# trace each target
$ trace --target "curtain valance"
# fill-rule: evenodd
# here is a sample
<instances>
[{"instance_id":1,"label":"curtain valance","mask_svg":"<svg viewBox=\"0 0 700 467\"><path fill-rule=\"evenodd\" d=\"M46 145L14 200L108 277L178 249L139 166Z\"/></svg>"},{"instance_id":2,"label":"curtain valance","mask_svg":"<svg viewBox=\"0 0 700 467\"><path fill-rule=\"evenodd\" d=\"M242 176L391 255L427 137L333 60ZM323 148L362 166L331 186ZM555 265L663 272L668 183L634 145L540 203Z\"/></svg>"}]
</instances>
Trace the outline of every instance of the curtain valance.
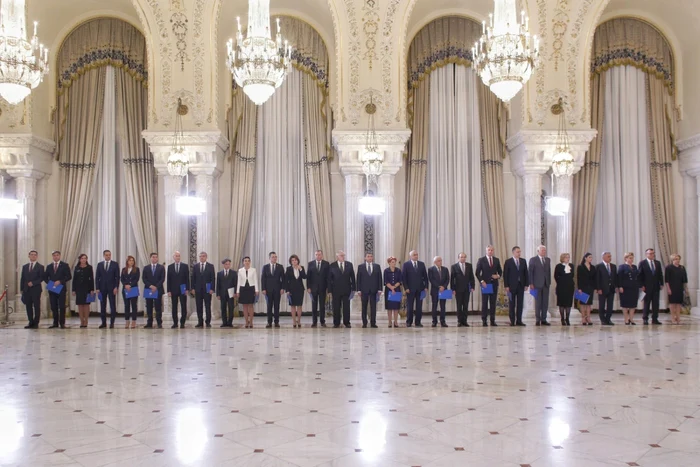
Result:
<instances>
[{"instance_id":1,"label":"curtain valance","mask_svg":"<svg viewBox=\"0 0 700 467\"><path fill-rule=\"evenodd\" d=\"M293 17L282 16L280 19L283 36L289 43L292 47L292 65L296 68L306 73L314 79L325 95L328 93L329 81L328 69L329 67L329 59L325 42L316 30L307 23Z\"/></svg>"}]
</instances>

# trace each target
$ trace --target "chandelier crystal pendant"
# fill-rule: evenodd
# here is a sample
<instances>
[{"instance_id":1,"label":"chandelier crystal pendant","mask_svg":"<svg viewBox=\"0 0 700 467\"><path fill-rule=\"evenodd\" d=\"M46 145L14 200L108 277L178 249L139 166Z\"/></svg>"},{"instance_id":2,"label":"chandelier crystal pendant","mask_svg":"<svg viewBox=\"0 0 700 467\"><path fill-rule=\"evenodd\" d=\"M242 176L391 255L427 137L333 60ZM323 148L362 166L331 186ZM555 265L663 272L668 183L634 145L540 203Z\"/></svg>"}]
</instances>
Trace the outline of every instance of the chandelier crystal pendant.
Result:
<instances>
[{"instance_id":1,"label":"chandelier crystal pendant","mask_svg":"<svg viewBox=\"0 0 700 467\"><path fill-rule=\"evenodd\" d=\"M367 179L367 185L376 183L377 178L382 172L384 155L379 151L377 136L375 128L374 115L377 109L371 98L370 101L365 107L368 117L369 128L366 136L365 149L360 159L362 163L362 169Z\"/></svg>"},{"instance_id":2,"label":"chandelier crystal pendant","mask_svg":"<svg viewBox=\"0 0 700 467\"><path fill-rule=\"evenodd\" d=\"M529 32L529 20L524 11L521 12L520 23L517 19L516 0L494 0L494 13L489 15L489 25L484 21L482 25L482 36L475 44L472 50L473 61L476 72L495 95L505 102L510 101L522 88L530 78L533 71L537 67L539 56L539 39L535 36L531 36Z\"/></svg>"},{"instance_id":3,"label":"chandelier crystal pendant","mask_svg":"<svg viewBox=\"0 0 700 467\"><path fill-rule=\"evenodd\" d=\"M555 152L552 162L552 171L554 175L558 177L565 176L572 176L576 170L574 157L571 152L569 142L568 133L566 129L565 109L563 100L561 97L556 105L552 105L552 113L559 116L559 123L557 137L557 144Z\"/></svg>"},{"instance_id":4,"label":"chandelier crystal pendant","mask_svg":"<svg viewBox=\"0 0 700 467\"><path fill-rule=\"evenodd\" d=\"M277 30L275 41L271 39L270 24L269 0L249 0L248 21L247 32L244 38L241 28L240 18L237 16L238 30L235 45L233 39L229 39L227 46L227 65L236 82L256 105L261 105L267 101L282 83L291 65L291 46L282 37L279 17L276 22Z\"/></svg>"},{"instance_id":5,"label":"chandelier crystal pendant","mask_svg":"<svg viewBox=\"0 0 700 467\"><path fill-rule=\"evenodd\" d=\"M0 95L11 105L19 104L41 83L43 78L48 72L48 49L38 42L37 31L38 22L34 21L34 33L31 39L27 41L25 13L25 0L1 0L0 5Z\"/></svg>"},{"instance_id":6,"label":"chandelier crystal pendant","mask_svg":"<svg viewBox=\"0 0 700 467\"><path fill-rule=\"evenodd\" d=\"M187 175L189 168L189 157L185 152L183 144L184 134L182 122L182 116L187 114L188 110L187 106L183 104L179 97L176 111L175 126L175 130L173 138L173 143L170 154L167 161L167 169L170 176L183 177Z\"/></svg>"}]
</instances>

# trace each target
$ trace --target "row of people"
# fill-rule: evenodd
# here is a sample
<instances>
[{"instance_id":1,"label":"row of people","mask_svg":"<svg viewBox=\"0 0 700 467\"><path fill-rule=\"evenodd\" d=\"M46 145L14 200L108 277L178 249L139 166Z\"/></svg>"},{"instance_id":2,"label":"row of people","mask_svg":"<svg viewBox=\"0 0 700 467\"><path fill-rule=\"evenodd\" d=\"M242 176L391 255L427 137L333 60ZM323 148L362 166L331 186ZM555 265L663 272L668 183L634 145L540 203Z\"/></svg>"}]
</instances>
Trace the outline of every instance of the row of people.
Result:
<instances>
[{"instance_id":1,"label":"row of people","mask_svg":"<svg viewBox=\"0 0 700 467\"><path fill-rule=\"evenodd\" d=\"M449 290L457 305L458 327L467 326L467 306L475 285L475 275L482 288L482 326L496 326L495 313L499 282L502 277L509 300L510 326L522 326L523 301L526 289L535 297L536 324L547 326L548 300L552 276L556 283L556 294L562 325L569 325L574 296L578 294L583 325L591 325L590 315L594 294L599 296L599 313L602 325L611 325L612 304L615 294L619 293L626 324L636 325L633 319L640 291L644 292L644 323L647 324L650 310L653 324L658 324L659 293L666 285L673 322L680 323L680 310L687 288L687 276L678 255L672 255L672 264L666 267L666 280L652 248L646 251L647 259L635 266L633 253L625 254L625 264L617 268L608 252L603 253L601 263L593 266L591 253L587 253L576 270L577 285L574 281L574 268L567 253L561 255L552 275L551 261L546 255L546 247L540 246L535 257L525 262L517 245L502 268L490 245L484 257L478 259L475 273L463 252L449 270L443 266L441 257L434 258L432 267L427 268L415 250L410 253L410 259L398 268L396 258L388 258L384 272L369 253L355 275L353 264L345 260L344 251L337 252L335 263L328 263L319 249L305 271L297 255L291 255L287 269L279 264L276 252L269 253L269 263L263 266L260 281L249 257L244 258L242 267L237 272L231 271L231 259L222 260L223 269L217 273L204 251L190 274L189 265L181 262L181 253L175 252L166 272L153 252L142 276L133 256L128 256L125 267L120 271L109 250L103 252L104 260L98 264L95 275L86 254L81 254L73 274L57 250L52 253L53 261L46 269L37 261L38 253L33 249L29 254L30 262L23 266L20 286L29 321L28 328L39 327L41 282L51 285L49 297L54 321L50 328L65 327L65 284L72 279L72 290L79 312L81 327L87 327L90 302L100 299L101 328L107 327L107 303L110 307L110 327L114 327L116 316L116 295L121 282L127 327L136 327L137 291L140 279L151 294L146 303L148 320L145 328L153 327L154 310L157 327L162 327L162 298L166 291L172 305L173 328L186 326L188 293L195 297L199 327L211 327L211 303L213 294L221 301L222 327L232 327L234 298L238 299L244 314L246 329L253 326L253 306L262 292L267 302L267 327L279 327L280 300L287 293L295 328L301 326L301 308L306 290L312 301L312 327L325 326L325 299L329 291L333 299L333 325L350 327L350 301L355 294L361 297L363 327L376 327L376 306L383 288L390 327L398 327L398 311L401 305L396 295L406 294L407 327L422 327L422 302L430 289L433 327L437 326L439 309L440 326L446 327L444 291Z\"/></svg>"}]
</instances>

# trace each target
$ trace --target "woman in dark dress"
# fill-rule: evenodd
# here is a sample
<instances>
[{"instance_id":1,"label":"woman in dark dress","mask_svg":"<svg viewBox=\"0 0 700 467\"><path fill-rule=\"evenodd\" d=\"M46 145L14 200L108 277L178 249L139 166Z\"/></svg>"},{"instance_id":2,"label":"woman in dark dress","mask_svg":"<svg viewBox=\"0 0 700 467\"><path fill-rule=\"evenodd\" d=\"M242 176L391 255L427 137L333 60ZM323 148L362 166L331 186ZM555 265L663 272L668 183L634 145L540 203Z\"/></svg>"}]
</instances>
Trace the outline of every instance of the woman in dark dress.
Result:
<instances>
[{"instance_id":1,"label":"woman in dark dress","mask_svg":"<svg viewBox=\"0 0 700 467\"><path fill-rule=\"evenodd\" d=\"M88 264L88 256L85 254L80 254L79 259L74 271L72 286L72 293L75 297L75 301L77 306L80 320L80 328L86 328L88 324L89 311L90 305L87 301L88 295L94 296L95 292L95 286L93 270L92 266Z\"/></svg>"},{"instance_id":2,"label":"woman in dark dress","mask_svg":"<svg viewBox=\"0 0 700 467\"><path fill-rule=\"evenodd\" d=\"M305 289L304 280L307 277L303 267L300 263L299 257L294 253L289 259L290 266L286 270L286 274L285 278L288 297L290 302L294 328L301 327L301 315Z\"/></svg>"},{"instance_id":3,"label":"woman in dark dress","mask_svg":"<svg viewBox=\"0 0 700 467\"><path fill-rule=\"evenodd\" d=\"M570 326L570 314L573 303L573 296L575 291L574 276L574 266L570 262L570 254L564 253L560 255L560 263L555 266L554 273L554 279L556 283L556 287L555 291L561 319L562 326Z\"/></svg>"},{"instance_id":4,"label":"woman in dark dress","mask_svg":"<svg viewBox=\"0 0 700 467\"><path fill-rule=\"evenodd\" d=\"M677 254L673 254L670 258L673 264L667 266L665 272L666 287L668 295L668 299L671 316L671 324L680 324L680 315L684 299L684 295L688 293L687 288L687 284L688 280L686 271L684 267L680 265L681 256Z\"/></svg>"},{"instance_id":5,"label":"woman in dark dress","mask_svg":"<svg viewBox=\"0 0 700 467\"><path fill-rule=\"evenodd\" d=\"M393 316L393 327L398 327L398 314L402 302L388 301L389 292L401 292L401 287L403 279L401 270L396 266L397 260L394 256L387 259L389 267L384 270L383 276L385 287L385 309L387 310L390 329L392 326L392 314Z\"/></svg>"},{"instance_id":6,"label":"woman in dark dress","mask_svg":"<svg viewBox=\"0 0 700 467\"><path fill-rule=\"evenodd\" d=\"M634 254L631 252L627 252L624 257L625 263L618 267L617 274L619 289L619 293L620 305L622 309L626 325L636 325L633 319L639 300L639 292L638 269L634 262Z\"/></svg>"},{"instance_id":7,"label":"woman in dark dress","mask_svg":"<svg viewBox=\"0 0 700 467\"><path fill-rule=\"evenodd\" d=\"M257 273L255 269L251 267L251 258L247 256L243 258L243 267L238 270L238 279L236 287L236 292L235 296L238 300L239 305L242 305L246 328L253 328L254 309L254 305L259 292L257 278Z\"/></svg>"},{"instance_id":8,"label":"woman in dark dress","mask_svg":"<svg viewBox=\"0 0 700 467\"><path fill-rule=\"evenodd\" d=\"M590 314L595 290L596 270L592 263L593 257L591 253L586 253L583 258L581 263L577 268L577 288L578 292L587 294L589 297L585 303L580 301L579 302L583 325L592 325Z\"/></svg>"},{"instance_id":9,"label":"woman in dark dress","mask_svg":"<svg viewBox=\"0 0 700 467\"><path fill-rule=\"evenodd\" d=\"M126 265L122 270L120 280L123 286L122 291L125 309L126 328L136 328L138 297L126 298L126 293L134 287L138 287L138 283L140 278L140 270L135 264L135 258L132 256L127 256Z\"/></svg>"}]
</instances>

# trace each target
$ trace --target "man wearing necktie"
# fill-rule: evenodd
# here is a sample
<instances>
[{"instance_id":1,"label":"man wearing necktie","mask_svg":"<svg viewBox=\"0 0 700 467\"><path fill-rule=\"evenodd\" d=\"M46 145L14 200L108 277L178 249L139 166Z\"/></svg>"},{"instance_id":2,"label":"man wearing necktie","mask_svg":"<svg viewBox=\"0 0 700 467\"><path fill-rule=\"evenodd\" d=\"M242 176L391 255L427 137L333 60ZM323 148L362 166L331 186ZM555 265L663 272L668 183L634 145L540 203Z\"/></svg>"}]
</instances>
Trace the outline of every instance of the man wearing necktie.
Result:
<instances>
[{"instance_id":1,"label":"man wearing necktie","mask_svg":"<svg viewBox=\"0 0 700 467\"><path fill-rule=\"evenodd\" d=\"M415 326L420 328L424 327L421 323L422 315L422 302L421 295L424 291L427 296L429 281L427 271L424 262L418 260L418 252L414 250L409 253L409 260L404 263L402 268L402 272L407 301L407 308L406 327L412 327L414 320L414 312L415 314Z\"/></svg>"},{"instance_id":2,"label":"man wearing necktie","mask_svg":"<svg viewBox=\"0 0 700 467\"><path fill-rule=\"evenodd\" d=\"M65 328L66 300L67 286L67 282L73 278L70 269L67 263L61 261L61 251L54 251L52 254L53 262L45 268L44 277L44 281L48 284L49 281L53 281L55 285L62 285L63 287L59 294L49 293L50 303L53 315L53 324L48 328Z\"/></svg>"},{"instance_id":3,"label":"man wearing necktie","mask_svg":"<svg viewBox=\"0 0 700 467\"><path fill-rule=\"evenodd\" d=\"M215 291L215 277L216 273L213 264L207 262L208 256L206 252L200 252L199 257L199 261L195 267L194 273L192 279L192 292L195 297L198 320L197 328L202 328L205 324L208 329L211 327L211 306L212 296ZM203 321L203 316L206 309L206 320Z\"/></svg>"},{"instance_id":4,"label":"man wearing necktie","mask_svg":"<svg viewBox=\"0 0 700 467\"><path fill-rule=\"evenodd\" d=\"M370 317L369 321L372 328L377 328L376 320L377 297L382 289L382 272L380 266L373 262L373 254L368 252L365 256L365 262L358 266L357 277L357 285L358 293L361 298L361 304L363 327L366 328L368 324L367 309L369 305L370 311Z\"/></svg>"},{"instance_id":5,"label":"man wearing necktie","mask_svg":"<svg viewBox=\"0 0 700 467\"><path fill-rule=\"evenodd\" d=\"M540 245L537 249L537 255L530 259L528 267L530 289L536 291L535 300L535 304L536 326L541 325L548 326L551 324L547 320L548 313L549 293L551 282L551 265L550 258L546 256L546 246Z\"/></svg>"},{"instance_id":6,"label":"man wearing necktie","mask_svg":"<svg viewBox=\"0 0 700 467\"><path fill-rule=\"evenodd\" d=\"M645 293L643 301L643 323L648 325L650 307L652 310L652 324L661 325L661 323L658 319L660 293L664 286L664 279L661 264L655 257L655 253L654 249L650 248L645 251L646 259L640 262L638 266L639 273L638 278L639 285Z\"/></svg>"},{"instance_id":7,"label":"man wearing necktie","mask_svg":"<svg viewBox=\"0 0 700 467\"><path fill-rule=\"evenodd\" d=\"M226 327L233 328L234 299L233 295L237 286L238 272L230 270L231 264L231 260L227 258L222 261L223 270L219 271L216 283L216 296L220 299L222 323L221 327Z\"/></svg>"},{"instance_id":8,"label":"man wearing necktie","mask_svg":"<svg viewBox=\"0 0 700 467\"><path fill-rule=\"evenodd\" d=\"M502 275L502 271L499 258L494 256L494 246L490 245L486 249L486 255L478 260L476 270L476 277L482 288L490 284L493 286L493 294L482 294L482 324L484 327L488 326L487 321L490 317L491 326L497 326L495 319L496 305L498 294L498 290L499 280Z\"/></svg>"},{"instance_id":9,"label":"man wearing necktie","mask_svg":"<svg viewBox=\"0 0 700 467\"><path fill-rule=\"evenodd\" d=\"M146 298L147 323L143 328L153 328L153 313L155 308L157 327L162 329L162 299L164 292L164 285L166 276L164 266L158 263L158 253L150 253L150 264L143 267L143 276L144 290L147 288L154 292L159 292L156 299Z\"/></svg>"},{"instance_id":10,"label":"man wearing necktie","mask_svg":"<svg viewBox=\"0 0 700 467\"><path fill-rule=\"evenodd\" d=\"M341 323L341 307L342 309L342 319L343 323L346 328L351 328L350 315L350 294L356 290L356 284L353 264L349 261L345 261L345 253L339 250L336 254L337 261L329 265L328 288L332 296L333 318L334 328L339 328Z\"/></svg>"},{"instance_id":11,"label":"man wearing necktie","mask_svg":"<svg viewBox=\"0 0 700 467\"><path fill-rule=\"evenodd\" d=\"M181 254L178 250L174 252L173 257L174 262L168 266L167 277L167 289L168 295L171 299L173 325L170 327L174 329L178 327L178 303L180 306L181 315L179 319L180 328L184 328L188 316L187 305L187 294L190 289L190 273L188 264L181 262Z\"/></svg>"},{"instance_id":12,"label":"man wearing necktie","mask_svg":"<svg viewBox=\"0 0 700 467\"><path fill-rule=\"evenodd\" d=\"M38 254L37 250L31 250L28 255L29 259L29 263L25 264L22 269L20 283L21 301L25 304L28 320L28 324L24 329L38 329L41 313L40 306L41 304L42 284L44 273L44 266L37 262Z\"/></svg>"},{"instance_id":13,"label":"man wearing necktie","mask_svg":"<svg viewBox=\"0 0 700 467\"><path fill-rule=\"evenodd\" d=\"M285 271L283 266L278 263L278 255L274 252L269 252L269 258L270 262L263 267L261 278L261 288L262 294L266 296L267 308L267 315L268 323L266 328L271 328L274 320L274 328L280 328L279 319L280 301L281 297L285 292L286 287L285 278Z\"/></svg>"},{"instance_id":14,"label":"man wearing necktie","mask_svg":"<svg viewBox=\"0 0 700 467\"><path fill-rule=\"evenodd\" d=\"M436 256L433 261L434 266L429 269L428 274L431 287L430 291L432 302L432 327L437 327L437 320L438 304L440 308L440 323L441 327L448 327L446 320L446 299L440 299L439 294L445 291L450 286L450 278L448 269L442 266L442 257Z\"/></svg>"},{"instance_id":15,"label":"man wearing necktie","mask_svg":"<svg viewBox=\"0 0 700 467\"><path fill-rule=\"evenodd\" d=\"M526 260L520 257L521 253L520 247L516 246L512 248L512 257L506 260L504 264L504 272L503 276L505 289L508 295L509 303L510 326L526 326L522 320L524 300L524 290L530 285Z\"/></svg>"},{"instance_id":16,"label":"man wearing necktie","mask_svg":"<svg viewBox=\"0 0 700 467\"><path fill-rule=\"evenodd\" d=\"M118 263L111 258L112 255L110 250L104 250L103 255L104 260L98 264L96 273L95 282L96 289L102 294L101 307L101 324L98 328L102 329L106 327L106 311L107 301L109 301L110 309L110 328L114 328L114 323L116 319L116 298L120 277L120 272Z\"/></svg>"},{"instance_id":17,"label":"man wearing necktie","mask_svg":"<svg viewBox=\"0 0 700 467\"><path fill-rule=\"evenodd\" d=\"M458 254L458 262L451 266L450 283L450 287L453 292L457 307L458 327L469 327L468 320L468 310L469 298L475 287L475 281L472 264L466 261L467 257L466 253L462 252Z\"/></svg>"},{"instance_id":18,"label":"man wearing necktie","mask_svg":"<svg viewBox=\"0 0 700 467\"><path fill-rule=\"evenodd\" d=\"M601 324L611 326L614 324L611 320L613 309L614 297L618 290L617 281L617 270L616 265L611 263L611 252L604 252L602 255L602 262L597 265L596 270L596 287L599 298L599 307L598 311Z\"/></svg>"},{"instance_id":19,"label":"man wearing necktie","mask_svg":"<svg viewBox=\"0 0 700 467\"><path fill-rule=\"evenodd\" d=\"M328 283L329 263L323 259L323 253L320 249L315 252L315 259L309 262L307 269L307 292L311 295L312 301L312 327L317 327L317 320L320 319L320 323L322 327L326 327L325 320L325 311L326 295L328 291Z\"/></svg>"}]
</instances>

